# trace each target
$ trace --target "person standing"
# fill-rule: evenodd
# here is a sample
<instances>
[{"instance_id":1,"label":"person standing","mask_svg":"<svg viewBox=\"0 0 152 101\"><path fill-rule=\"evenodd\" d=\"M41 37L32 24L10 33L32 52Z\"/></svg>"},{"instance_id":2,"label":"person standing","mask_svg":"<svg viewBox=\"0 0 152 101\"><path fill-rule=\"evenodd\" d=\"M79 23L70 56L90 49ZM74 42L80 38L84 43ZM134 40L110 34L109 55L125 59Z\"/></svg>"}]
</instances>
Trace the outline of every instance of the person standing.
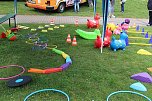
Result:
<instances>
[{"instance_id":1,"label":"person standing","mask_svg":"<svg viewBox=\"0 0 152 101\"><path fill-rule=\"evenodd\" d=\"M111 1L109 0L108 11L108 17L111 18Z\"/></svg>"},{"instance_id":2,"label":"person standing","mask_svg":"<svg viewBox=\"0 0 152 101\"><path fill-rule=\"evenodd\" d=\"M148 0L147 6L149 13L149 21L147 25L148 26L152 26L152 0Z\"/></svg>"},{"instance_id":3,"label":"person standing","mask_svg":"<svg viewBox=\"0 0 152 101\"><path fill-rule=\"evenodd\" d=\"M114 18L115 18L114 14L114 10L115 0L110 0L111 4L111 16L109 17Z\"/></svg>"},{"instance_id":4,"label":"person standing","mask_svg":"<svg viewBox=\"0 0 152 101\"><path fill-rule=\"evenodd\" d=\"M74 10L75 12L79 12L79 6L80 0L74 0Z\"/></svg>"},{"instance_id":5,"label":"person standing","mask_svg":"<svg viewBox=\"0 0 152 101\"><path fill-rule=\"evenodd\" d=\"M93 7L93 0L88 0L88 3L89 7Z\"/></svg>"},{"instance_id":6,"label":"person standing","mask_svg":"<svg viewBox=\"0 0 152 101\"><path fill-rule=\"evenodd\" d=\"M120 1L121 7L121 12L124 13L124 5L126 1L127 0L122 0Z\"/></svg>"}]
</instances>

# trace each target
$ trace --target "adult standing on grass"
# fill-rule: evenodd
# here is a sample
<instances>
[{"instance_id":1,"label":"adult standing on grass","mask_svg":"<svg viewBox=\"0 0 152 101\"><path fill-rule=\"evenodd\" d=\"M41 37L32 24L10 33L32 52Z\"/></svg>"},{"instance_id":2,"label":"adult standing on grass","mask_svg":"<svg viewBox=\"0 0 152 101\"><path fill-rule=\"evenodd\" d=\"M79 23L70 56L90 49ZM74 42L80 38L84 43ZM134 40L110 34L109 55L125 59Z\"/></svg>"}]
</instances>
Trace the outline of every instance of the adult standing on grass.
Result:
<instances>
[{"instance_id":1,"label":"adult standing on grass","mask_svg":"<svg viewBox=\"0 0 152 101\"><path fill-rule=\"evenodd\" d=\"M120 0L121 8L121 12L124 13L124 5L126 1L127 0Z\"/></svg>"},{"instance_id":2,"label":"adult standing on grass","mask_svg":"<svg viewBox=\"0 0 152 101\"><path fill-rule=\"evenodd\" d=\"M115 0L110 0L111 4L111 16L109 17L114 18L115 18L114 14L114 10Z\"/></svg>"},{"instance_id":3,"label":"adult standing on grass","mask_svg":"<svg viewBox=\"0 0 152 101\"><path fill-rule=\"evenodd\" d=\"M88 3L89 7L93 7L93 1L95 0L88 0Z\"/></svg>"},{"instance_id":4,"label":"adult standing on grass","mask_svg":"<svg viewBox=\"0 0 152 101\"><path fill-rule=\"evenodd\" d=\"M79 6L80 0L74 0L74 10L75 12L79 12Z\"/></svg>"},{"instance_id":5,"label":"adult standing on grass","mask_svg":"<svg viewBox=\"0 0 152 101\"><path fill-rule=\"evenodd\" d=\"M152 0L148 0L147 7L149 11L149 24L148 22L147 26L152 26Z\"/></svg>"}]
</instances>

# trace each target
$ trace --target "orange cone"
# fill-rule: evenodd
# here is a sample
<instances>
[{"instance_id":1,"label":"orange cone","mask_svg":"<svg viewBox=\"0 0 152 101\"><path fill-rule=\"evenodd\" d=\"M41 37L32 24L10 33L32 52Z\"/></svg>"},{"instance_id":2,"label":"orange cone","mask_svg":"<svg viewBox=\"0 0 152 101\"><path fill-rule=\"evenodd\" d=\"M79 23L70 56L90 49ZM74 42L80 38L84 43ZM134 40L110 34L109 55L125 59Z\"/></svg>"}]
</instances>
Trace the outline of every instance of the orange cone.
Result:
<instances>
[{"instance_id":1,"label":"orange cone","mask_svg":"<svg viewBox=\"0 0 152 101\"><path fill-rule=\"evenodd\" d=\"M67 43L71 43L71 40L70 35L69 33L66 41Z\"/></svg>"},{"instance_id":2,"label":"orange cone","mask_svg":"<svg viewBox=\"0 0 152 101\"><path fill-rule=\"evenodd\" d=\"M54 19L53 17L50 21L51 24L54 24Z\"/></svg>"},{"instance_id":3,"label":"orange cone","mask_svg":"<svg viewBox=\"0 0 152 101\"><path fill-rule=\"evenodd\" d=\"M78 26L78 19L76 19L75 22L75 26Z\"/></svg>"},{"instance_id":4,"label":"orange cone","mask_svg":"<svg viewBox=\"0 0 152 101\"><path fill-rule=\"evenodd\" d=\"M75 35L72 42L72 46L77 46L77 43Z\"/></svg>"}]
</instances>

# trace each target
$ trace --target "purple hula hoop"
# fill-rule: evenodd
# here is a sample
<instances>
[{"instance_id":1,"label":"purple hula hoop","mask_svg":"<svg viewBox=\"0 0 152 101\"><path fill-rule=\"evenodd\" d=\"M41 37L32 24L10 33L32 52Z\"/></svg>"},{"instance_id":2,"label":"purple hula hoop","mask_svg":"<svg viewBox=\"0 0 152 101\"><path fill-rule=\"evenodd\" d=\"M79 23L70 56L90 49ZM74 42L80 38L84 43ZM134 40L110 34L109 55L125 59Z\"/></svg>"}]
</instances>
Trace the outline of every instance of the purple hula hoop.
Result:
<instances>
[{"instance_id":1,"label":"purple hula hoop","mask_svg":"<svg viewBox=\"0 0 152 101\"><path fill-rule=\"evenodd\" d=\"M0 80L7 80L17 77L21 75L25 72L25 68L23 66L15 65L10 65L6 66L0 66L0 69L12 67L15 67L22 68L22 70L19 74L5 78L0 78Z\"/></svg>"}]
</instances>

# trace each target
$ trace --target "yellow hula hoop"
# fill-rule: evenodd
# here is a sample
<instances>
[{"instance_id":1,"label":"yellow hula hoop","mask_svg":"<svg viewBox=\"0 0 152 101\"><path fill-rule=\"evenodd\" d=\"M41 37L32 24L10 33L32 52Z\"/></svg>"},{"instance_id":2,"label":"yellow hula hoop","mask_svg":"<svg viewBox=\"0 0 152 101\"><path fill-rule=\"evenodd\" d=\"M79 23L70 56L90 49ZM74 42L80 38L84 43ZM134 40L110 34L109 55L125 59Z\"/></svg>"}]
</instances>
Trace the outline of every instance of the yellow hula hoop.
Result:
<instances>
[{"instance_id":1,"label":"yellow hula hoop","mask_svg":"<svg viewBox=\"0 0 152 101\"><path fill-rule=\"evenodd\" d=\"M128 43L132 45L136 45L147 46L152 46L152 44L139 43Z\"/></svg>"},{"instance_id":2,"label":"yellow hula hoop","mask_svg":"<svg viewBox=\"0 0 152 101\"><path fill-rule=\"evenodd\" d=\"M135 34L139 34L144 33L144 34L148 32L139 32L127 31L128 33Z\"/></svg>"},{"instance_id":3,"label":"yellow hula hoop","mask_svg":"<svg viewBox=\"0 0 152 101\"><path fill-rule=\"evenodd\" d=\"M28 41L24 41L28 44L35 44L33 43Z\"/></svg>"},{"instance_id":4,"label":"yellow hula hoop","mask_svg":"<svg viewBox=\"0 0 152 101\"><path fill-rule=\"evenodd\" d=\"M53 47L46 47L46 48L51 50L52 49L57 48L57 45L51 45L55 47L51 48Z\"/></svg>"},{"instance_id":5,"label":"yellow hula hoop","mask_svg":"<svg viewBox=\"0 0 152 101\"><path fill-rule=\"evenodd\" d=\"M149 38L138 37L129 37L127 38L134 39L149 39L147 40L151 39Z\"/></svg>"}]
</instances>

